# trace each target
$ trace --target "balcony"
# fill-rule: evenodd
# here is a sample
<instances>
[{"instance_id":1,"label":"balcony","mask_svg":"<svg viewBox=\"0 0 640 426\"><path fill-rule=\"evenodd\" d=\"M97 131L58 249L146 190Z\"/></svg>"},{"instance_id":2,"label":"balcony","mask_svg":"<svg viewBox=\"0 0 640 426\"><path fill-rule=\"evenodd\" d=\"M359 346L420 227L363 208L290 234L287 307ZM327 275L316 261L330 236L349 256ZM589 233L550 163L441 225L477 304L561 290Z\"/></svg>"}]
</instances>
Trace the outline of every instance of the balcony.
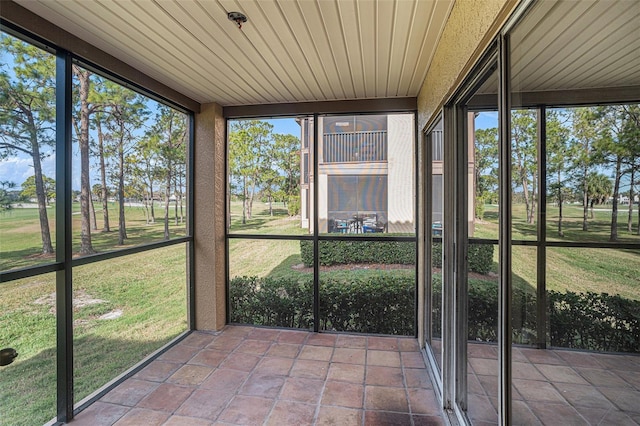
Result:
<instances>
[{"instance_id":1,"label":"balcony","mask_svg":"<svg viewBox=\"0 0 640 426\"><path fill-rule=\"evenodd\" d=\"M387 162L387 131L362 131L364 132L342 133L334 133L324 134L322 150L324 163L351 163L374 162Z\"/></svg>"}]
</instances>

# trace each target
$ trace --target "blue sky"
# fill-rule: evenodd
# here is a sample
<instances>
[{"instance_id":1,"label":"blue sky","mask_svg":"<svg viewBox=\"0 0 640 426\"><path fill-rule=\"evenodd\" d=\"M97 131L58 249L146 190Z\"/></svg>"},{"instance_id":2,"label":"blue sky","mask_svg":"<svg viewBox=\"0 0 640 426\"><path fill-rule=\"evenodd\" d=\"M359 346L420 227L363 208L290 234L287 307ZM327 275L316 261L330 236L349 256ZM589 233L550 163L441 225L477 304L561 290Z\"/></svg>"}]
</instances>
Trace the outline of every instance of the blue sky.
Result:
<instances>
[{"instance_id":1,"label":"blue sky","mask_svg":"<svg viewBox=\"0 0 640 426\"><path fill-rule=\"evenodd\" d=\"M33 175L33 170L31 158L23 155L9 157L5 159L0 159L0 181L8 181L13 182L19 187L28 177ZM296 122L294 118L274 118L265 120L272 124L274 133L285 134L291 134L300 138L300 127ZM477 128L497 127L497 112L489 112L487 113L481 113L476 120L476 124ZM43 160L43 172L47 176L55 179L55 157L51 148L47 148L47 152L48 156ZM79 189L79 172L74 173L74 181L73 185L74 189ZM78 156L74 145L74 157ZM74 169L77 169L77 160L74 163Z\"/></svg>"},{"instance_id":2,"label":"blue sky","mask_svg":"<svg viewBox=\"0 0 640 426\"><path fill-rule=\"evenodd\" d=\"M280 118L278 119L270 119L266 120L274 126L273 132L280 134L291 134L299 138L300 136L300 127L293 118Z\"/></svg>"},{"instance_id":3,"label":"blue sky","mask_svg":"<svg viewBox=\"0 0 640 426\"><path fill-rule=\"evenodd\" d=\"M11 156L4 159L0 159L0 181L8 181L16 184L16 189L20 189L21 184L29 177L33 175L33 169L31 157L23 154ZM300 127L293 118L284 118L280 119L271 119L267 120L274 126L273 133L288 134L292 134L300 138ZM52 148L46 147L46 157L42 162L43 172L45 176L55 179L55 170L56 168L54 152ZM73 183L72 184L74 189L79 189L80 185L79 180L79 168L77 147L74 143Z\"/></svg>"}]
</instances>

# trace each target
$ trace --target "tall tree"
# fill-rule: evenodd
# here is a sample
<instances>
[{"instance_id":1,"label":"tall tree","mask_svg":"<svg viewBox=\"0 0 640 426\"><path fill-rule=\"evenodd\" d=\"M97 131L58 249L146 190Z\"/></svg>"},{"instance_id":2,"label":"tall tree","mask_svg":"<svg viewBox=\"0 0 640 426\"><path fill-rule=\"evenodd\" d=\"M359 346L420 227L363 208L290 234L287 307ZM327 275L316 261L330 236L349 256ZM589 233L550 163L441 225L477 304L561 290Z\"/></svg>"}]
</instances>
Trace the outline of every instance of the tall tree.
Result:
<instances>
[{"instance_id":1,"label":"tall tree","mask_svg":"<svg viewBox=\"0 0 640 426\"><path fill-rule=\"evenodd\" d=\"M537 200L537 147L536 124L537 120L535 111L531 110L514 110L511 116L511 133L513 170L514 172L514 183L522 188L526 209L527 223L534 224Z\"/></svg>"},{"instance_id":2,"label":"tall tree","mask_svg":"<svg viewBox=\"0 0 640 426\"><path fill-rule=\"evenodd\" d=\"M115 182L118 201L118 244L122 246L127 238L125 211L125 178L127 163L127 157L134 146L136 139L136 134L142 126L148 113L142 96L116 83L108 81L105 85L108 95L108 104L106 111L108 117L106 124L109 134L110 150L116 162L116 166L113 170L112 177Z\"/></svg>"},{"instance_id":3,"label":"tall tree","mask_svg":"<svg viewBox=\"0 0 640 426\"><path fill-rule=\"evenodd\" d=\"M50 147L52 155L55 141L55 56L6 34L2 34L0 44L3 53L11 58L12 67L9 71L9 63L3 64L0 70L0 159L15 155L23 154L31 158L34 173L35 195L37 201L43 254L52 254L53 250L47 212L47 200L42 168L42 160L47 155L46 148Z\"/></svg>"},{"instance_id":4,"label":"tall tree","mask_svg":"<svg viewBox=\"0 0 640 426\"><path fill-rule=\"evenodd\" d=\"M175 169L174 184L176 196L176 219L175 224L181 223L185 223L184 214L184 206L183 206L185 194L185 188L187 176L187 172L186 149L180 149L178 152L177 160L175 164Z\"/></svg>"},{"instance_id":5,"label":"tall tree","mask_svg":"<svg viewBox=\"0 0 640 426\"><path fill-rule=\"evenodd\" d=\"M633 216L634 202L637 192L635 189L636 183L640 181L640 105L636 104L632 105L625 105L623 108L628 117L626 133L627 143L629 147L630 155L628 167L630 177L629 182L629 202L627 226L628 232L633 232ZM638 226L636 231L636 235L640 235L640 201L638 207Z\"/></svg>"},{"instance_id":6,"label":"tall tree","mask_svg":"<svg viewBox=\"0 0 640 426\"><path fill-rule=\"evenodd\" d=\"M599 204L604 204L613 193L613 186L610 179L602 173L592 172L587 176L587 197L590 209L590 218L594 219L594 205Z\"/></svg>"},{"instance_id":7,"label":"tall tree","mask_svg":"<svg viewBox=\"0 0 640 426\"><path fill-rule=\"evenodd\" d=\"M81 242L79 254L84 255L95 253L92 243L91 228L91 218L96 216L92 206L90 172L90 124L93 114L101 110L103 106L94 89L92 73L76 64L72 68L74 76L76 80L77 100L74 105L77 109L74 114L74 125L80 153L80 205L81 227L80 238Z\"/></svg>"},{"instance_id":8,"label":"tall tree","mask_svg":"<svg viewBox=\"0 0 640 426\"><path fill-rule=\"evenodd\" d=\"M280 186L278 192L281 194L282 200L288 202L292 197L296 197L300 195L300 153L301 143L299 138L293 135L287 134L273 134L273 145L274 147L272 156L274 157L276 166L282 174Z\"/></svg>"},{"instance_id":9,"label":"tall tree","mask_svg":"<svg viewBox=\"0 0 640 426\"><path fill-rule=\"evenodd\" d=\"M268 158L268 151L272 141L272 132L273 126L268 122L253 120L240 120L232 123L229 135L229 168L233 177L240 180L242 189L243 211L242 224L252 217L252 207L256 190L261 184L261 173L264 169L264 164Z\"/></svg>"},{"instance_id":10,"label":"tall tree","mask_svg":"<svg viewBox=\"0 0 640 426\"><path fill-rule=\"evenodd\" d=\"M482 210L481 206L489 199L495 197L497 189L498 179L498 128L488 128L486 129L476 129L475 133L474 154L474 177L475 189L474 210L476 218L482 219Z\"/></svg>"},{"instance_id":11,"label":"tall tree","mask_svg":"<svg viewBox=\"0 0 640 426\"><path fill-rule=\"evenodd\" d=\"M174 109L164 105L160 105L155 116L155 123L152 127L151 131L159 136L159 162L163 180L164 180L164 239L170 239L169 226L169 208L171 200L176 196L174 190L172 198L172 190L175 183L176 166L186 158L187 132L187 123L185 115Z\"/></svg>"},{"instance_id":12,"label":"tall tree","mask_svg":"<svg viewBox=\"0 0 640 426\"><path fill-rule=\"evenodd\" d=\"M547 170L547 179L551 180L548 189L555 199L558 206L558 226L557 231L559 237L563 237L563 204L565 199L567 175L569 160L571 156L570 129L565 126L566 119L561 112L554 110L548 110L546 118Z\"/></svg>"},{"instance_id":13,"label":"tall tree","mask_svg":"<svg viewBox=\"0 0 640 426\"><path fill-rule=\"evenodd\" d=\"M597 112L595 108L589 107L571 109L570 116L572 127L573 141L572 139L573 159L572 166L575 172L575 180L582 196L583 212L582 230L587 232L588 228L589 198L588 197L588 177L593 166L594 145L598 139Z\"/></svg>"},{"instance_id":14,"label":"tall tree","mask_svg":"<svg viewBox=\"0 0 640 426\"><path fill-rule=\"evenodd\" d=\"M101 192L99 198L102 204L103 218L103 227L102 232L111 232L108 207L108 199L109 195L108 191L107 176L106 169L107 171L106 155L103 129L102 128L102 123L104 119L104 113L100 112L95 115L94 125L97 132L97 143L96 148L98 157L100 173L100 188Z\"/></svg>"},{"instance_id":15,"label":"tall tree","mask_svg":"<svg viewBox=\"0 0 640 426\"><path fill-rule=\"evenodd\" d=\"M612 199L612 215L610 229L610 241L618 241L618 211L621 193L622 178L625 171L624 167L634 155L637 144L635 127L623 105L614 105L612 106L598 107L597 111L601 127L599 137L594 146L594 158L600 164L613 167L613 175L614 181Z\"/></svg>"},{"instance_id":16,"label":"tall tree","mask_svg":"<svg viewBox=\"0 0 640 426\"><path fill-rule=\"evenodd\" d=\"M138 141L135 151L131 159L133 174L141 180L146 188L144 198L145 208L149 210L147 217L147 223L155 223L155 211L154 207L155 191L155 184L161 177L161 172L159 164L159 135L153 133L149 131L144 137Z\"/></svg>"}]
</instances>

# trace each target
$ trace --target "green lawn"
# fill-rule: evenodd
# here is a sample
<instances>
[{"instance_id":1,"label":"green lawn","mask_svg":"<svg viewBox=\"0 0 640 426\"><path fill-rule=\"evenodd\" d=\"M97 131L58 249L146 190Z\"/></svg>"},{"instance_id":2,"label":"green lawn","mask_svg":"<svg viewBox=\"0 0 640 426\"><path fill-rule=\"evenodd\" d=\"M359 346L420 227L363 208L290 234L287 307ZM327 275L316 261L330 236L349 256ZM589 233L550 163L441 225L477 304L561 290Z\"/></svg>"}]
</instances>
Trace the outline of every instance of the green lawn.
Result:
<instances>
[{"instance_id":1,"label":"green lawn","mask_svg":"<svg viewBox=\"0 0 640 426\"><path fill-rule=\"evenodd\" d=\"M31 266L55 261L55 256L41 256L42 244L37 208L15 208L0 213L0 270L6 270ZM96 217L97 230L92 230L92 244L95 252L101 252L126 248L147 243L160 241L164 240L164 209L156 203L155 212L155 223L147 224L144 207L125 205L125 221L127 233L127 238L124 245L118 245L118 205L114 203L109 203L109 212L110 232L102 232L103 224L101 207L96 203ZM72 208L73 250L74 254L79 253L81 220L79 212L79 203L73 203ZM171 238L186 236L186 226L184 222L176 224L174 218L174 206L171 204L169 214L169 226ZM55 250L55 206L50 206L47 211L52 242Z\"/></svg>"},{"instance_id":2,"label":"green lawn","mask_svg":"<svg viewBox=\"0 0 640 426\"><path fill-rule=\"evenodd\" d=\"M186 250L183 244L73 268L74 310L74 328L75 402L79 401L111 380L187 329L186 296ZM32 425L45 423L56 415L56 350L55 273L0 284L0 342L3 347L14 347L20 355L12 365L1 367L0 394L0 425ZM16 209L0 215L0 252L2 268L21 267L55 260L33 256L40 246L39 226L36 209ZM162 223L146 226L141 208L129 207L127 211L128 246L162 239ZM117 247L117 231L106 234L97 232L94 236L94 247L101 251ZM53 227L54 209L49 209L49 218ZM112 319L100 318L107 313L118 317ZM173 226L177 235L184 225ZM74 214L74 231L79 222Z\"/></svg>"},{"instance_id":3,"label":"green lawn","mask_svg":"<svg viewBox=\"0 0 640 426\"><path fill-rule=\"evenodd\" d=\"M618 294L626 298L640 300L640 250L568 248L547 248L547 273L546 277L548 290ZM583 214L581 206L571 205L563 206L563 227L564 237L559 237L557 228L558 208L549 204L548 211L547 236L549 241L584 242L609 242L611 212L604 206L600 206L595 209L595 218L588 221L588 231L582 231L582 220ZM512 246L512 262L515 285L535 291L536 283L536 247ZM524 205L513 205L513 240L532 240L536 239L536 225L526 223ZM497 239L498 227L498 206L486 205L484 222L476 224L474 237ZM634 218L634 233L627 232L627 211L625 205L623 210L619 213L618 234L620 242L640 242L640 236L634 235L637 228L637 217ZM494 252L494 271L497 272L499 260L497 246Z\"/></svg>"},{"instance_id":4,"label":"green lawn","mask_svg":"<svg viewBox=\"0 0 640 426\"><path fill-rule=\"evenodd\" d=\"M278 278L295 278L312 276L312 270L303 268L300 253L300 242L284 240L230 239L229 244L229 253L230 277L241 276L252 276ZM283 205L274 205L274 216L269 215L268 204L259 202L254 203L254 215L244 226L242 222L242 202L232 202L231 209L231 232L239 234L284 235L308 235L308 230L301 227L300 217L289 217ZM330 277L336 279L347 280L353 277L363 278L374 275L397 274L415 276L415 269L385 270L362 268L347 271L343 268L321 268L321 277Z\"/></svg>"},{"instance_id":5,"label":"green lawn","mask_svg":"<svg viewBox=\"0 0 640 426\"><path fill-rule=\"evenodd\" d=\"M74 309L74 324L76 379L75 397L77 402L186 329L186 257L184 245L178 245L74 268L74 296L78 302ZM0 384L1 425L39 424L55 416L55 318L54 311L55 277L54 273L2 284L0 300L0 341L2 345L15 347L21 355L15 363L2 369ZM549 248L547 252L547 286L550 290L606 292L640 300L640 251L605 249ZM230 277L241 275L280 278L310 277L313 272L302 267L299 241L231 239L229 243ZM26 266L51 260L34 257L40 247L39 226L36 209L16 209L0 215L0 261L3 269ZM233 202L231 212L231 231L237 233L271 235L304 235L308 231L300 227L299 218L289 218L283 205L274 205L274 216L269 215L268 204L257 202L254 206L254 216L243 225L240 203ZM608 237L608 211L598 210L587 234L581 230L582 210L570 205L565 208L565 241L606 241ZM143 209L136 207L127 207L128 246L162 239L163 223L146 224ZM513 246L514 283L533 292L536 280L536 247ZM372 276L414 275L414 269L382 270L361 267L356 268L322 268L321 276L344 280ZM485 222L477 224L474 237L497 238L497 209L487 205ZM111 213L113 233L94 233L94 247L100 251L117 249L116 208ZM536 226L524 223L522 206L514 206L514 239L532 239ZM638 237L628 234L625 221L621 221L620 238L626 241L637 241ZM172 221L172 236L184 234L184 224L175 225ZM74 214L74 242L78 243L79 216ZM99 319L102 315L119 311L123 314L115 319ZM498 250L494 251L494 272L498 271ZM549 237L554 238L555 224L549 223ZM53 208L49 210L52 227L55 219ZM550 207L549 218L553 218L554 210ZM472 277L481 282L485 277ZM99 304L86 302L99 299ZM163 214L158 208L157 219ZM495 280L495 274L486 279Z\"/></svg>"}]
</instances>

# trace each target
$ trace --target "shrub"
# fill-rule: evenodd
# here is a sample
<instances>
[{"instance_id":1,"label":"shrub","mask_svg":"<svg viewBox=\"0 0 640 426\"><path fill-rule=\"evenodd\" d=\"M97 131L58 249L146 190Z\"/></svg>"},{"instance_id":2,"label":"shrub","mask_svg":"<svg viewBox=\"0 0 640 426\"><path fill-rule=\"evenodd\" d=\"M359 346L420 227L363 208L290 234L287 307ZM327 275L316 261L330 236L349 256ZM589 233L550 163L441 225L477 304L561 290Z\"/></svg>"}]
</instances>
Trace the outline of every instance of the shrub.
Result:
<instances>
[{"instance_id":1,"label":"shrub","mask_svg":"<svg viewBox=\"0 0 640 426\"><path fill-rule=\"evenodd\" d=\"M487 275L486 274L492 270L493 262L494 246L490 244L470 244L468 251L468 263L469 271ZM438 268L442 268L442 243L434 243L432 246L432 266Z\"/></svg>"},{"instance_id":2,"label":"shrub","mask_svg":"<svg viewBox=\"0 0 640 426\"><path fill-rule=\"evenodd\" d=\"M319 241L319 262L321 266L355 263L408 264L415 264L415 244L410 242L379 241L357 241L357 236L355 241ZM470 244L468 252L468 263L470 271L485 274L491 271L493 264L494 245L489 244ZM313 242L306 240L300 242L302 260L305 266L313 267ZM442 268L442 243L433 243L432 248L432 267Z\"/></svg>"},{"instance_id":3,"label":"shrub","mask_svg":"<svg viewBox=\"0 0 640 426\"><path fill-rule=\"evenodd\" d=\"M415 335L415 282L413 278L381 276L347 281L328 279L320 282L320 328L327 330L398 335ZM548 295L550 346L610 352L640 352L640 301L625 299L617 295L549 291ZM311 278L303 280L239 277L230 281L229 293L231 322L260 325L310 329L313 325L312 309L313 287ZM498 328L498 282L470 279L468 306L468 339L472 341L497 342ZM513 343L531 344L536 342L536 314L537 303L535 294L514 288L512 300ZM441 306L437 302L433 304L434 335L441 335ZM441 278L436 274L433 281L433 298L441 300Z\"/></svg>"},{"instance_id":4,"label":"shrub","mask_svg":"<svg viewBox=\"0 0 640 426\"><path fill-rule=\"evenodd\" d=\"M309 328L312 324L312 303L313 299L312 292L312 284L311 280L299 281L288 279L279 279L248 277L234 277L229 284L229 305L231 322L249 324L296 328Z\"/></svg>"},{"instance_id":5,"label":"shrub","mask_svg":"<svg viewBox=\"0 0 640 426\"><path fill-rule=\"evenodd\" d=\"M487 274L491 270L493 263L494 246L490 244L470 244L468 250L468 266L470 271L482 274Z\"/></svg>"},{"instance_id":6,"label":"shrub","mask_svg":"<svg viewBox=\"0 0 640 426\"><path fill-rule=\"evenodd\" d=\"M442 251L442 243L433 243L432 246L432 267L439 268L443 267L442 266L442 258L443 260Z\"/></svg>"},{"instance_id":7,"label":"shrub","mask_svg":"<svg viewBox=\"0 0 640 426\"><path fill-rule=\"evenodd\" d=\"M355 241L319 241L319 263L323 266L328 266L341 264L360 263L403 264L415 264L416 256L415 247L415 243L411 242L385 241L357 241L357 237L353 237ZM313 266L313 241L300 241L302 260L305 266L309 267Z\"/></svg>"},{"instance_id":8,"label":"shrub","mask_svg":"<svg viewBox=\"0 0 640 426\"><path fill-rule=\"evenodd\" d=\"M578 349L611 352L640 352L640 301L625 299L617 295L569 292L565 293L550 291L547 296L549 307L549 336L551 346ZM480 280L469 280L468 319L468 340L473 341L497 342L498 320L498 283ZM512 308L513 342L520 344L534 344L537 340L536 295L520 289L514 289L512 295ZM434 335L441 335L441 309L439 303L433 303ZM441 276L434 275L433 298L441 299Z\"/></svg>"},{"instance_id":9,"label":"shrub","mask_svg":"<svg viewBox=\"0 0 640 426\"><path fill-rule=\"evenodd\" d=\"M549 318L551 344L555 346L603 351L626 352L640 352L640 301L625 299L618 295L610 295L605 293L597 294L592 292L584 293L561 293L552 291L547 294L550 310Z\"/></svg>"},{"instance_id":10,"label":"shrub","mask_svg":"<svg viewBox=\"0 0 640 426\"><path fill-rule=\"evenodd\" d=\"M299 214L300 214L301 207L301 203L300 198L299 196L292 195L288 197L288 201L287 206L289 216L295 216Z\"/></svg>"},{"instance_id":11,"label":"shrub","mask_svg":"<svg viewBox=\"0 0 640 426\"><path fill-rule=\"evenodd\" d=\"M413 278L401 277L373 277L368 279L351 281L323 280L320 285L320 328L326 330L399 335L414 335L415 301L415 282ZM298 328L311 328L313 324L312 313L312 281L309 279L298 282L290 279L277 279L249 277L236 277L230 281L229 293L231 322L271 326Z\"/></svg>"}]
</instances>

